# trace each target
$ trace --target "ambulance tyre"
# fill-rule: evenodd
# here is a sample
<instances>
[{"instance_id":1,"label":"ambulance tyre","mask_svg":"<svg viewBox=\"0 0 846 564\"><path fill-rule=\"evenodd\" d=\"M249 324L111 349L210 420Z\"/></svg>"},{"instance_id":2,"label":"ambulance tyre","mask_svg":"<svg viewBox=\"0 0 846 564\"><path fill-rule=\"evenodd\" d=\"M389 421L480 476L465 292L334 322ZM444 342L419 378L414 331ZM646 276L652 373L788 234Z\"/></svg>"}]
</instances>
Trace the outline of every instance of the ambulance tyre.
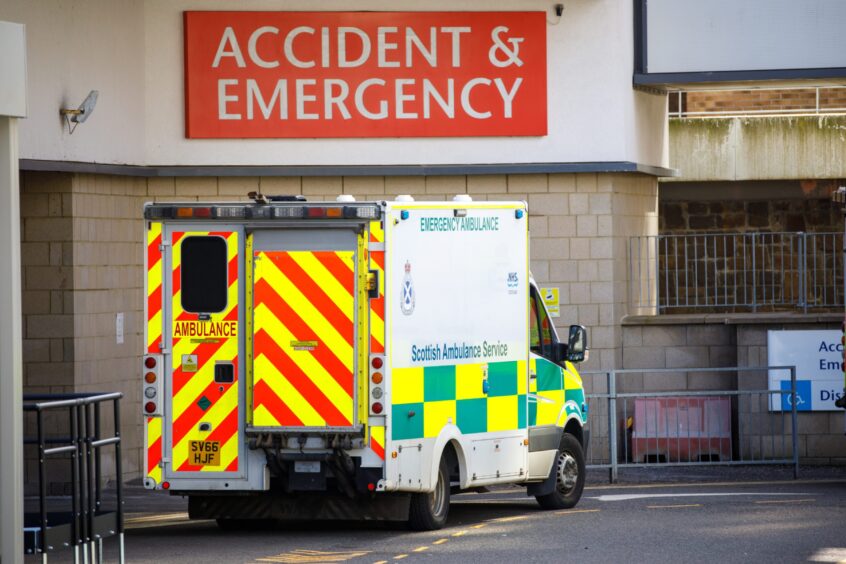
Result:
<instances>
[{"instance_id":1,"label":"ambulance tyre","mask_svg":"<svg viewBox=\"0 0 846 564\"><path fill-rule=\"evenodd\" d=\"M550 494L535 496L542 509L555 510L572 508L578 503L583 491L585 480L585 463L583 451L580 443L574 436L564 432L559 448L553 470L556 476L556 483L555 488Z\"/></svg>"},{"instance_id":2,"label":"ambulance tyre","mask_svg":"<svg viewBox=\"0 0 846 564\"><path fill-rule=\"evenodd\" d=\"M446 459L442 457L440 461L438 475L435 490L431 493L412 494L410 503L408 524L411 529L421 531L442 529L446 523L449 510L450 483L449 470Z\"/></svg>"}]
</instances>

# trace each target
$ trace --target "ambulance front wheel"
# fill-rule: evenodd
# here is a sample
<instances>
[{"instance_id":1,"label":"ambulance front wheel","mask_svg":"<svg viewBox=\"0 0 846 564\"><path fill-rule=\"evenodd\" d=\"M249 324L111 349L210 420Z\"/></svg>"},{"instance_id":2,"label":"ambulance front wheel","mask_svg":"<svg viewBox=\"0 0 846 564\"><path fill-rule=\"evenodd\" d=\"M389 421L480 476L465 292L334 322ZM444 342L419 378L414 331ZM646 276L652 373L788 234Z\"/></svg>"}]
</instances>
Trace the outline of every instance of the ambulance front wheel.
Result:
<instances>
[{"instance_id":1,"label":"ambulance front wheel","mask_svg":"<svg viewBox=\"0 0 846 564\"><path fill-rule=\"evenodd\" d=\"M442 457L440 461L437 481L434 491L430 493L412 494L409 512L409 518L408 522L411 529L416 530L435 530L443 528L446 523L449 510L450 484L449 471L446 459Z\"/></svg>"},{"instance_id":2,"label":"ambulance front wheel","mask_svg":"<svg viewBox=\"0 0 846 564\"><path fill-rule=\"evenodd\" d=\"M580 443L574 436L564 432L560 445L553 470L555 474L555 488L551 493L535 497L543 509L568 509L574 507L581 497L585 481L585 463L583 451Z\"/></svg>"}]
</instances>

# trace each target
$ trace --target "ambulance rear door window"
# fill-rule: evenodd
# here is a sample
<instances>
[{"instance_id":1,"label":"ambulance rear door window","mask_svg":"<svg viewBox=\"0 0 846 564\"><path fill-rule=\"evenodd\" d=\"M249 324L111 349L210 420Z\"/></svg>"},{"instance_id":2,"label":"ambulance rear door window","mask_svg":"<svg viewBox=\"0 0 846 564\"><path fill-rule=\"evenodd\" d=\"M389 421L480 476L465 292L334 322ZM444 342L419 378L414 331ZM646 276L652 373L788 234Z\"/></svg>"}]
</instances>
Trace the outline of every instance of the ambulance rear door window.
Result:
<instances>
[{"instance_id":1,"label":"ambulance rear door window","mask_svg":"<svg viewBox=\"0 0 846 564\"><path fill-rule=\"evenodd\" d=\"M188 236L181 244L181 301L183 310L195 313L214 313L223 311L227 304L227 290L228 274L227 245L225 240L218 236Z\"/></svg>"}]
</instances>

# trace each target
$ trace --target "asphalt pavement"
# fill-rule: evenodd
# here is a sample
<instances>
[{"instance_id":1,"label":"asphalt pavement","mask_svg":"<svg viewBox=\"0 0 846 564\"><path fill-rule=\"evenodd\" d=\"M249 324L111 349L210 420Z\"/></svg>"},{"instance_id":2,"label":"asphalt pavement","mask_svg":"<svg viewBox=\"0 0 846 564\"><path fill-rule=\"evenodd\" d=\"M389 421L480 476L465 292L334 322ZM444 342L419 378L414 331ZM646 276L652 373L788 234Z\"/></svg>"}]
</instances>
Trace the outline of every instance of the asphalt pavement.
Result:
<instances>
[{"instance_id":1,"label":"asphalt pavement","mask_svg":"<svg viewBox=\"0 0 846 564\"><path fill-rule=\"evenodd\" d=\"M453 495L447 527L440 531L414 533L397 524L320 522L289 524L244 531L220 531L213 521L187 521L185 500L129 487L126 495L126 561L142 563L277 562L350 562L357 563L432 562L539 562L846 562L846 468L804 468L799 480L792 479L792 469L664 469L658 480L650 470L621 473L621 484L607 484L607 472L592 471L581 502L574 510L543 512L522 488L500 488L484 494ZM111 539L106 541L106 561L115 562L117 543ZM70 552L51 555L50 562L70 562Z\"/></svg>"}]
</instances>

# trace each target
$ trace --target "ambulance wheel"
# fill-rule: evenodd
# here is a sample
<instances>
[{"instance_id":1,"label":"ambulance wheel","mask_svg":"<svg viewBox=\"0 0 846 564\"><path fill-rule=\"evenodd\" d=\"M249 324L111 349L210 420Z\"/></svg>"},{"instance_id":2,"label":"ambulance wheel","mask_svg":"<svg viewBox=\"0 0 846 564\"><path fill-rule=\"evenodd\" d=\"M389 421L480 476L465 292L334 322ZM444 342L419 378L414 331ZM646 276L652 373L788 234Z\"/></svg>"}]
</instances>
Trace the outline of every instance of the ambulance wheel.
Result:
<instances>
[{"instance_id":1,"label":"ambulance wheel","mask_svg":"<svg viewBox=\"0 0 846 564\"><path fill-rule=\"evenodd\" d=\"M573 507L578 503L583 491L585 480L585 463L583 451L580 443L574 436L564 432L560 445L553 470L555 474L555 488L550 494L535 496L542 509L568 509Z\"/></svg>"},{"instance_id":2,"label":"ambulance wheel","mask_svg":"<svg viewBox=\"0 0 846 564\"><path fill-rule=\"evenodd\" d=\"M427 530L435 530L443 528L446 523L449 510L450 482L448 464L443 456L440 461L437 481L434 491L430 493L412 494L411 499L408 522L411 529L420 531Z\"/></svg>"}]
</instances>

